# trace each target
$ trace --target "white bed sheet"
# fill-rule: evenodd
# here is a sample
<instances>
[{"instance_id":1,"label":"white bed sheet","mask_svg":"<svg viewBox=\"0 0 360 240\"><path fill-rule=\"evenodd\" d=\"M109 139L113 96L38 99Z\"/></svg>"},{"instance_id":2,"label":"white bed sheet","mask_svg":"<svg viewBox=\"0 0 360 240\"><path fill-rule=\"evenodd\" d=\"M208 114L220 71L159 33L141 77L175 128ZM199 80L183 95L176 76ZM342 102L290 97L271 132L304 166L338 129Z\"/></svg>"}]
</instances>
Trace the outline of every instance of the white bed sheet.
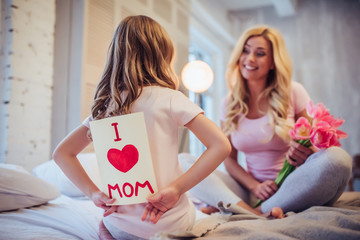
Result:
<instances>
[{"instance_id":1,"label":"white bed sheet","mask_svg":"<svg viewBox=\"0 0 360 240\"><path fill-rule=\"evenodd\" d=\"M39 240L43 239L60 240L87 239L85 240L99 239L98 235L99 229L99 223L102 218L103 210L95 206L92 201L86 198L71 198L65 195L61 196L51 201L47 204L34 207L20 209L15 211L3 212L0 213L0 239L13 240ZM197 221L208 216L197 210L196 215Z\"/></svg>"},{"instance_id":2,"label":"white bed sheet","mask_svg":"<svg viewBox=\"0 0 360 240\"><path fill-rule=\"evenodd\" d=\"M74 199L63 195L58 198L49 202L48 204L29 208L21 209L14 211L4 212L0 213L0 239L5 239L9 240L16 239L54 239L58 240L85 239L99 239L98 234L99 223L102 217L102 209L96 207L91 200L84 199Z\"/></svg>"}]
</instances>

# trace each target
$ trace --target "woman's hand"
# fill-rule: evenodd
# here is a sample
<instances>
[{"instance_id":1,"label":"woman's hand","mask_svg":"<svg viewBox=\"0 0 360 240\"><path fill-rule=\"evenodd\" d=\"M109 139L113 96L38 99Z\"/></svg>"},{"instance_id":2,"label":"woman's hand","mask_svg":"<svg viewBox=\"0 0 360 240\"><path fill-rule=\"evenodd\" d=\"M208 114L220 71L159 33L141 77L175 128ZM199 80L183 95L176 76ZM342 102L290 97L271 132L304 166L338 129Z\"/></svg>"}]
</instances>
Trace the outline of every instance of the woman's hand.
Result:
<instances>
[{"instance_id":1,"label":"woman's hand","mask_svg":"<svg viewBox=\"0 0 360 240\"><path fill-rule=\"evenodd\" d=\"M303 146L300 144L294 141L291 141L290 143L290 147L286 156L289 163L292 165L297 167L302 165L306 160L314 151L310 148Z\"/></svg>"},{"instance_id":2,"label":"woman's hand","mask_svg":"<svg viewBox=\"0 0 360 240\"><path fill-rule=\"evenodd\" d=\"M265 182L260 183L253 189L251 191L255 196L263 201L264 201L272 196L278 189L277 185L276 185L275 181L269 180L263 181Z\"/></svg>"},{"instance_id":3,"label":"woman's hand","mask_svg":"<svg viewBox=\"0 0 360 240\"><path fill-rule=\"evenodd\" d=\"M163 214L174 206L178 201L180 197L180 195L176 188L172 187L168 187L147 198L148 202L147 206L146 206L142 217L142 221L146 220L148 216L150 216L149 220L153 223L157 223L160 218Z\"/></svg>"},{"instance_id":4,"label":"woman's hand","mask_svg":"<svg viewBox=\"0 0 360 240\"><path fill-rule=\"evenodd\" d=\"M117 205L107 206L107 204L111 204L114 203L115 199L112 199L107 196L102 192L101 191L97 191L92 194L90 198L92 198L91 199L97 207L99 207L105 210L104 214L102 215L105 217L116 211L118 207Z\"/></svg>"}]
</instances>

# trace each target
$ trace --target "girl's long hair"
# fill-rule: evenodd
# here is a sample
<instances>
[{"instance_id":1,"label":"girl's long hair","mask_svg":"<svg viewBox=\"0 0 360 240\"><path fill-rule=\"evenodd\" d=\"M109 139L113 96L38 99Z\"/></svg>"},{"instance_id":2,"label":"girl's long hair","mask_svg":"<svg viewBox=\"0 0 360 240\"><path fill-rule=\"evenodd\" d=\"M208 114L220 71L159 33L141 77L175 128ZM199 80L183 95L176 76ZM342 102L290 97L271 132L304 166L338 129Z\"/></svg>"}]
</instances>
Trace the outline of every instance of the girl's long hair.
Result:
<instances>
[{"instance_id":1,"label":"girl's long hair","mask_svg":"<svg viewBox=\"0 0 360 240\"><path fill-rule=\"evenodd\" d=\"M162 26L151 18L140 15L138 16L129 16L122 20L116 30L108 50L107 58L104 71L96 90L94 100L91 111L93 119L99 119L114 115L126 114L131 112L131 105L140 95L144 86L148 86L152 85L176 89L178 84L178 81L173 69L172 64L175 52L173 44L168 34ZM121 97L123 92L128 92L125 98Z\"/></svg>"},{"instance_id":2,"label":"girl's long hair","mask_svg":"<svg viewBox=\"0 0 360 240\"><path fill-rule=\"evenodd\" d=\"M273 57L275 68L269 71L267 82L265 88L259 97L257 104L264 102L269 102L269 107L267 113L270 118L271 125L277 135L286 141L290 141L289 132L291 126L287 121L287 117L290 104L290 95L292 68L291 59L286 48L285 43L281 35L276 29L265 26L257 26L247 30L239 39L230 57L226 73L226 79L230 92L226 109L226 118L223 124L223 129L226 135L230 135L232 131L236 129L238 122L242 120L247 114L249 110L248 107L250 97L247 83L240 73L238 61L243 51L244 46L249 38L256 36L262 36L269 41L272 49ZM273 137L270 135L268 141Z\"/></svg>"}]
</instances>

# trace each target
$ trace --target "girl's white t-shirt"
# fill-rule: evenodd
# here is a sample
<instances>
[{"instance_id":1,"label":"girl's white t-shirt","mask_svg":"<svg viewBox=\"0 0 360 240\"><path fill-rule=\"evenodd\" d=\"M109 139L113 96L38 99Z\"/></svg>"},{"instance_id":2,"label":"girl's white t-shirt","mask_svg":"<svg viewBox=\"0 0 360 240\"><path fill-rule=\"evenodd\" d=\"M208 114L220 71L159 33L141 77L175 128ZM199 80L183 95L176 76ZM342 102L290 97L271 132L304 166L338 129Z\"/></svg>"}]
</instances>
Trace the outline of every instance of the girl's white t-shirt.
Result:
<instances>
[{"instance_id":1,"label":"girl's white t-shirt","mask_svg":"<svg viewBox=\"0 0 360 240\"><path fill-rule=\"evenodd\" d=\"M138 99L132 105L131 112L143 112L145 117L145 121L157 184L159 189L167 186L184 172L178 162L178 137L179 127L182 127L193 119L199 114L203 113L202 109L187 98L184 94L179 91L157 86L149 86L144 88ZM106 226L112 225L122 231L144 238L148 238L159 232L163 231L170 232L178 230L185 230L191 228L195 219L195 210L193 205L185 193L180 198L177 204L171 209L164 214L156 224L146 221L140 221L146 204L139 204L119 206L118 211L103 219ZM89 123L92 119L90 116L82 123L89 128Z\"/></svg>"}]
</instances>

